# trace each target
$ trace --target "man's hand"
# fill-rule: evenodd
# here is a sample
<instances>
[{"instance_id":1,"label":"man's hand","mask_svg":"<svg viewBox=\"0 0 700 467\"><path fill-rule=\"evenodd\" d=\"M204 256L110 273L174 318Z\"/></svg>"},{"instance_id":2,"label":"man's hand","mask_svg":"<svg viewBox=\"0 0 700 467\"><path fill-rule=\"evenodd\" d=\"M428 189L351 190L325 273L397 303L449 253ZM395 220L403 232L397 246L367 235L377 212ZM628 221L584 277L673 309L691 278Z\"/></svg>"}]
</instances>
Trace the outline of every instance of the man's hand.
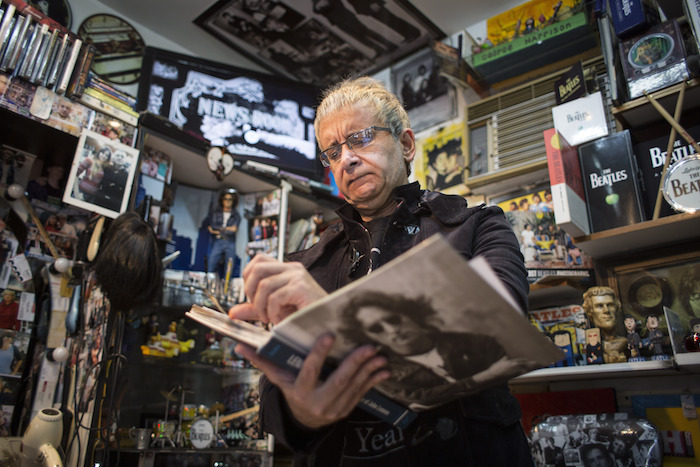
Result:
<instances>
[{"instance_id":1,"label":"man's hand","mask_svg":"<svg viewBox=\"0 0 700 467\"><path fill-rule=\"evenodd\" d=\"M327 334L320 337L305 360L300 372L296 375L277 366L257 355L252 348L243 344L237 345L236 351L263 372L271 382L280 388L294 417L304 426L314 429L333 423L349 415L369 389L390 377L390 371L381 368L387 364L386 357L376 356L376 348L368 345L357 348L346 357L338 368L324 382L319 379L323 364L334 342L333 335Z\"/></svg>"},{"instance_id":2,"label":"man's hand","mask_svg":"<svg viewBox=\"0 0 700 467\"><path fill-rule=\"evenodd\" d=\"M266 323L270 322L277 324L291 314L309 304L327 295L325 291L310 275L301 263L294 262L282 263L267 255L257 254L243 270L244 289L249 302L234 306L229 311L229 317L237 319L259 321Z\"/></svg>"}]
</instances>

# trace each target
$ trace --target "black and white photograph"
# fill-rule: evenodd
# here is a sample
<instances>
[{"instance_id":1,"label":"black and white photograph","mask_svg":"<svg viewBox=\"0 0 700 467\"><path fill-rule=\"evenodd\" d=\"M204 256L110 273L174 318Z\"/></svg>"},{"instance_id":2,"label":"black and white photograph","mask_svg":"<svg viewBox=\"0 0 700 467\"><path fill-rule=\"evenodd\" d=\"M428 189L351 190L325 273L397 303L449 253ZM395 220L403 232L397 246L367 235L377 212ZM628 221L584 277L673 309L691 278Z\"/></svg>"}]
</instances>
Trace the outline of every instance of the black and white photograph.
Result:
<instances>
[{"instance_id":1,"label":"black and white photograph","mask_svg":"<svg viewBox=\"0 0 700 467\"><path fill-rule=\"evenodd\" d=\"M63 202L112 218L116 218L121 213L126 211L139 155L139 151L95 132L84 130L81 134L72 164L66 190L63 197Z\"/></svg>"},{"instance_id":2,"label":"black and white photograph","mask_svg":"<svg viewBox=\"0 0 700 467\"><path fill-rule=\"evenodd\" d=\"M70 29L72 24L72 12L69 4L67 0L27 0L27 3L38 10L46 16L56 21L67 29Z\"/></svg>"},{"instance_id":3,"label":"black and white photograph","mask_svg":"<svg viewBox=\"0 0 700 467\"><path fill-rule=\"evenodd\" d=\"M351 74L368 73L379 70L435 40L443 39L444 33L425 17L403 0L350 0L346 2L339 0L308 0L293 2L258 0L221 0L195 19L195 23L227 44L268 68L289 77L306 83L324 86Z\"/></svg>"},{"instance_id":4,"label":"black and white photograph","mask_svg":"<svg viewBox=\"0 0 700 467\"><path fill-rule=\"evenodd\" d=\"M457 95L454 86L445 78L439 74L439 68L435 62L430 50L426 48L391 68L392 72L393 91L402 102L409 115L413 130L417 132L451 119L457 115Z\"/></svg>"}]
</instances>

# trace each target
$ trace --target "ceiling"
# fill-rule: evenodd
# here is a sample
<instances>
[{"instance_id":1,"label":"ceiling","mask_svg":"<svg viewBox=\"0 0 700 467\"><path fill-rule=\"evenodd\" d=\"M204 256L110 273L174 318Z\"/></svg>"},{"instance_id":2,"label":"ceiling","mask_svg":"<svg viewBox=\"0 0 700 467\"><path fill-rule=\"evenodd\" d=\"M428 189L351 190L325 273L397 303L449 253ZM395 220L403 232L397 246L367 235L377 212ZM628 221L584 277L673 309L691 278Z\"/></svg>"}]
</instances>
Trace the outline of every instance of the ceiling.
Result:
<instances>
[{"instance_id":1,"label":"ceiling","mask_svg":"<svg viewBox=\"0 0 700 467\"><path fill-rule=\"evenodd\" d=\"M155 33L181 47L192 55L260 72L270 72L258 64L242 55L197 25L192 21L218 1L168 0L166 9L163 2L136 0L98 0L131 22ZM469 0L414 0L410 3L448 36L462 31L467 27L508 9L519 3L512 0L493 0L489 2ZM184 150L178 150L176 145L168 151L173 159L175 169L174 178L187 185L211 188L229 186L237 186L244 181L236 178L241 176L237 171L218 182L208 170L204 160L196 164L192 164L192 152ZM286 0L287 4L293 7L312 0ZM151 45L146 37L147 44Z\"/></svg>"},{"instance_id":2,"label":"ceiling","mask_svg":"<svg viewBox=\"0 0 700 467\"><path fill-rule=\"evenodd\" d=\"M101 3L120 13L125 17L138 23L181 46L198 56L260 71L266 71L256 63L235 51L222 42L193 23L193 20L217 2L216 0L201 1L183 0L167 0L167 7L163 8L165 2L137 0L97 0ZM489 1L461 0L412 0L408 2L431 21L448 36L464 30L465 28L518 5L522 1L514 0L493 0ZM291 6L312 1L310 0L285 0Z\"/></svg>"}]
</instances>

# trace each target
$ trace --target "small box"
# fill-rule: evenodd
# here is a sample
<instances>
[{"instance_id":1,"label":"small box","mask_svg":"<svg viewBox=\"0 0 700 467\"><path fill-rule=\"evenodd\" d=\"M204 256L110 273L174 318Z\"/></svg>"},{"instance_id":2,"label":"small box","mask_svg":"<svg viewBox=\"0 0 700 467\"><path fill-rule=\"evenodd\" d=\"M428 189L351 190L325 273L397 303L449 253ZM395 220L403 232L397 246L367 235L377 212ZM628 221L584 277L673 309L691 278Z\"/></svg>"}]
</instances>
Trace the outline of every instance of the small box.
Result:
<instances>
[{"instance_id":1,"label":"small box","mask_svg":"<svg viewBox=\"0 0 700 467\"><path fill-rule=\"evenodd\" d=\"M623 71L627 82L630 98L634 99L643 95L644 91L651 92L679 83L689 77L686 65L686 57L683 44L683 39L676 21L672 20L655 26L641 34L619 42L619 48Z\"/></svg>"},{"instance_id":2,"label":"small box","mask_svg":"<svg viewBox=\"0 0 700 467\"><path fill-rule=\"evenodd\" d=\"M652 2L645 0L612 0L609 2L610 16L612 17L615 34L620 38L626 37L630 35L645 29L650 26L659 22L659 14Z\"/></svg>"},{"instance_id":3,"label":"small box","mask_svg":"<svg viewBox=\"0 0 700 467\"><path fill-rule=\"evenodd\" d=\"M638 181L636 161L633 152L629 130L625 130L580 146L579 155L586 192L586 199L591 231L596 232L637 223L645 219L642 202L640 186Z\"/></svg>"}]
</instances>

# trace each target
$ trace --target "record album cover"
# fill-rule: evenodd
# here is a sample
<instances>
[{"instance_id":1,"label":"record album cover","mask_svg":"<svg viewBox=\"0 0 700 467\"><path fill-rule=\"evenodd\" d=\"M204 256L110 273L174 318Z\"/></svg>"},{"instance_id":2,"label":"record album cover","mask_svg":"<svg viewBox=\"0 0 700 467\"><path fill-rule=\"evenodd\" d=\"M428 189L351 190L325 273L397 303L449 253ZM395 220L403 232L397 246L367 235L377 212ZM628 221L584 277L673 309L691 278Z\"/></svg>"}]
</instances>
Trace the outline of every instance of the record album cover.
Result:
<instances>
[{"instance_id":1,"label":"record album cover","mask_svg":"<svg viewBox=\"0 0 700 467\"><path fill-rule=\"evenodd\" d=\"M588 206L589 220L592 233L641 222L645 219L643 212L640 188L637 175L636 162L633 153L629 130L625 130L580 146L579 155L586 192L586 201Z\"/></svg>"}]
</instances>

